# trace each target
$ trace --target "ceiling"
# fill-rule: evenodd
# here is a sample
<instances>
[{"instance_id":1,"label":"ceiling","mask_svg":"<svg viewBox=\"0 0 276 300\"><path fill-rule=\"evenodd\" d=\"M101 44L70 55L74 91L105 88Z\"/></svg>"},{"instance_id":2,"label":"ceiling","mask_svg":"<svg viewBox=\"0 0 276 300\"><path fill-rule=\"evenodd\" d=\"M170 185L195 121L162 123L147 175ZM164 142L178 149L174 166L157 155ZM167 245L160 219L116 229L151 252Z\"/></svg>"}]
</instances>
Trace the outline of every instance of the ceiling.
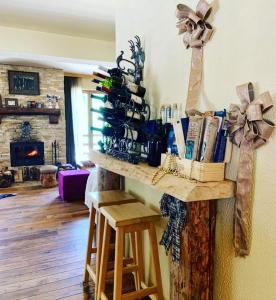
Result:
<instances>
[{"instance_id":1,"label":"ceiling","mask_svg":"<svg viewBox=\"0 0 276 300\"><path fill-rule=\"evenodd\" d=\"M15 0L0 0L0 26L6 26L53 33L111 41L115 41L115 0ZM52 57L35 55L31 55L20 53L8 53L0 52L0 62L5 64L21 65L43 67L52 67L62 69L66 72L86 74L91 74L101 62L90 61L71 59L67 59L59 57Z\"/></svg>"},{"instance_id":2,"label":"ceiling","mask_svg":"<svg viewBox=\"0 0 276 300\"><path fill-rule=\"evenodd\" d=\"M33 30L63 34L105 40L115 40L115 0L78 0L74 1L70 0L0 0L0 25L14 27L18 27Z\"/></svg>"},{"instance_id":3,"label":"ceiling","mask_svg":"<svg viewBox=\"0 0 276 300\"><path fill-rule=\"evenodd\" d=\"M94 61L75 59L70 59L66 58L49 56L39 55L34 55L18 53L19 54L13 53L8 53L0 52L0 60L1 64L19 65L26 66L41 67L45 67L61 69L68 73L75 73L91 75L93 72L98 70L98 66L102 65L108 68L111 68L115 66L114 64L110 63Z\"/></svg>"}]
</instances>

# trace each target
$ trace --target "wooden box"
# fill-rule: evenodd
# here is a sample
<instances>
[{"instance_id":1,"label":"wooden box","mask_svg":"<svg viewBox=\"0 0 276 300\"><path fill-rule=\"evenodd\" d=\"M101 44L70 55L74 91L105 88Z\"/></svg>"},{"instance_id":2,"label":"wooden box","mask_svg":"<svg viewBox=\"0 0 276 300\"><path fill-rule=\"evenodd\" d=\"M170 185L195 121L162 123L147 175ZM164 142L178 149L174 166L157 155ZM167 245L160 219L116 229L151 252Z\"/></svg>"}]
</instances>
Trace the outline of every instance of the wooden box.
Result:
<instances>
[{"instance_id":1,"label":"wooden box","mask_svg":"<svg viewBox=\"0 0 276 300\"><path fill-rule=\"evenodd\" d=\"M193 179L201 182L222 181L224 180L225 164L226 163L206 163L184 159L177 159L177 164L179 175L184 177L187 178Z\"/></svg>"}]
</instances>

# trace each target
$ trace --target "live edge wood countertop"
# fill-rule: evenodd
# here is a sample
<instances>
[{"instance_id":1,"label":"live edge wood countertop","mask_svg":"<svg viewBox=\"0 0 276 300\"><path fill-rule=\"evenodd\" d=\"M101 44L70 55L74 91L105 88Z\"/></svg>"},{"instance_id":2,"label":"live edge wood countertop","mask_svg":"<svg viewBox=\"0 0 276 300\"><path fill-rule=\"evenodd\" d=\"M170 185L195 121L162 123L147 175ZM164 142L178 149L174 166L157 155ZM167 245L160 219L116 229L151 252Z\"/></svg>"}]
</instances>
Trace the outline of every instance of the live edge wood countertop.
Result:
<instances>
[{"instance_id":1,"label":"live edge wood countertop","mask_svg":"<svg viewBox=\"0 0 276 300\"><path fill-rule=\"evenodd\" d=\"M185 202L188 202L217 199L222 199L234 197L235 183L232 181L228 180L217 182L209 182L205 183L193 181L168 174L163 177L156 185L152 185L152 178L157 168L151 167L144 163L139 163L137 166L124 161L121 161L105 154L95 151L91 151L91 160L98 165L103 168L126 177L139 181L155 189L175 197Z\"/></svg>"}]
</instances>

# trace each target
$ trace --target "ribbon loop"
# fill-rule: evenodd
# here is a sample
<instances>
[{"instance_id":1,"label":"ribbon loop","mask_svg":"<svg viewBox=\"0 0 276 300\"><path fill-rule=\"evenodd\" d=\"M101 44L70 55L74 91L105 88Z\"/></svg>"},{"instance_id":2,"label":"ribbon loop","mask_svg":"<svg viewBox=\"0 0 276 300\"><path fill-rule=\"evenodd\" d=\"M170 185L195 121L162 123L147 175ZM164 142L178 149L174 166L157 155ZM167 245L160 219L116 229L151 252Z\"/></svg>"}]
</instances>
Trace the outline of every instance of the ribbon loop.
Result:
<instances>
[{"instance_id":1,"label":"ribbon loop","mask_svg":"<svg viewBox=\"0 0 276 300\"><path fill-rule=\"evenodd\" d=\"M263 119L262 110L262 109L261 105L251 103L247 108L246 113L249 122L250 121L258 121Z\"/></svg>"},{"instance_id":2,"label":"ribbon loop","mask_svg":"<svg viewBox=\"0 0 276 300\"><path fill-rule=\"evenodd\" d=\"M236 90L239 97L241 101L245 100L249 103L254 100L254 95L253 84L250 82L239 86L237 86Z\"/></svg>"},{"instance_id":3,"label":"ribbon loop","mask_svg":"<svg viewBox=\"0 0 276 300\"><path fill-rule=\"evenodd\" d=\"M196 13L200 18L205 20L206 19L208 18L210 14L212 9L210 5L204 0L200 0L197 5L196 9Z\"/></svg>"},{"instance_id":4,"label":"ribbon loop","mask_svg":"<svg viewBox=\"0 0 276 300\"><path fill-rule=\"evenodd\" d=\"M273 102L271 96L269 92L265 92L263 93L255 100L254 101L254 102L259 104L262 105L262 111L265 112L269 110L273 106Z\"/></svg>"}]
</instances>

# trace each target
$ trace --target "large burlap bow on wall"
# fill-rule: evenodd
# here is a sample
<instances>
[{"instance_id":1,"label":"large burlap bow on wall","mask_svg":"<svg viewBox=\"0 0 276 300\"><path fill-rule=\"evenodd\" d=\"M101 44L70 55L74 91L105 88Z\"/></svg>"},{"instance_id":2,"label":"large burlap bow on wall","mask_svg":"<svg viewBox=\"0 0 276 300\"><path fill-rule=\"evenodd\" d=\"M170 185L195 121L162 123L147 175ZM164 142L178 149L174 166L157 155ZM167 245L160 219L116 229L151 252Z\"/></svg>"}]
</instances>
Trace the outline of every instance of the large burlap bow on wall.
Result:
<instances>
[{"instance_id":1,"label":"large burlap bow on wall","mask_svg":"<svg viewBox=\"0 0 276 300\"><path fill-rule=\"evenodd\" d=\"M234 244L236 256L245 256L249 254L250 248L251 200L251 196L253 177L253 154L254 150L265 144L271 135L274 129L274 124L264 118L263 114L270 109L273 105L272 99L269 92L262 93L258 98L254 99L254 92L252 83L248 83L237 87L237 93L241 101L241 106L235 105L231 105L230 109L229 120L231 125L229 129L230 136L233 143L240 147L240 156L237 179L237 187L234 220Z\"/></svg>"},{"instance_id":2,"label":"large burlap bow on wall","mask_svg":"<svg viewBox=\"0 0 276 300\"><path fill-rule=\"evenodd\" d=\"M177 6L176 15L178 19L177 26L179 29L179 34L184 34L183 38L186 48L192 48L192 58L188 94L186 104L186 113L189 114L196 109L197 104L200 93L201 82L202 78L203 49L204 44L209 40L211 36L213 31L212 26L208 23L206 21L211 12L211 8L209 4L204 0L200 0L196 8L195 12L187 6L183 4L178 4Z\"/></svg>"}]
</instances>

